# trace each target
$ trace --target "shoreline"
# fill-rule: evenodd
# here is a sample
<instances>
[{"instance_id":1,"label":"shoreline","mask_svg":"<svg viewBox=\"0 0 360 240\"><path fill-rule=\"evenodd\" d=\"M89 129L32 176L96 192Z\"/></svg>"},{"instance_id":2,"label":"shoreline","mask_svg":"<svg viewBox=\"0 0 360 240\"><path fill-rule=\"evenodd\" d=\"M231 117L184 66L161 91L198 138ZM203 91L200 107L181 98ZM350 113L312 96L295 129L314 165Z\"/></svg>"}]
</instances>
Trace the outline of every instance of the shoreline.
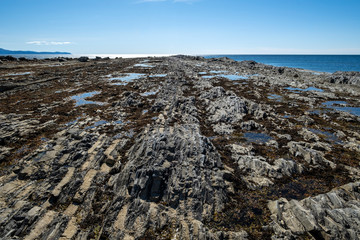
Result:
<instances>
[{"instance_id":1,"label":"shoreline","mask_svg":"<svg viewBox=\"0 0 360 240\"><path fill-rule=\"evenodd\" d=\"M216 58L227 57L237 61L254 61L265 64L280 67L287 67L308 70L325 73L333 73L338 71L349 72L355 71L360 72L359 64L356 65L356 61L360 63L360 55L283 55L265 55L261 54L253 55L239 55L231 54L229 55L187 55L190 56L197 56L207 58ZM182 55L160 54L89 54L55 55L43 55L39 54L33 55L18 55L0 55L0 60L9 57L14 57L20 59L51 59L55 61L58 59L59 61L77 59L81 57L85 57L91 59L99 59L103 58L105 59L132 58L159 57L180 56Z\"/></svg>"}]
</instances>

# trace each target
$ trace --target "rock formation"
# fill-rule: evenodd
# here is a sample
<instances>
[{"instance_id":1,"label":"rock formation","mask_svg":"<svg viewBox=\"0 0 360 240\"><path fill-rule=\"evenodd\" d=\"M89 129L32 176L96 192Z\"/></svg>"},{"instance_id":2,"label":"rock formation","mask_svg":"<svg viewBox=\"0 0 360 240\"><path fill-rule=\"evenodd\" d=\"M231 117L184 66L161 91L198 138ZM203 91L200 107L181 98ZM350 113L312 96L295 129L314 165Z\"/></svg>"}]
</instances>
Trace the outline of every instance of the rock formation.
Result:
<instances>
[{"instance_id":1,"label":"rock formation","mask_svg":"<svg viewBox=\"0 0 360 240\"><path fill-rule=\"evenodd\" d=\"M163 58L106 59L70 58L19 61L10 57L2 57L0 69L0 233L1 239L225 239L359 239L360 169L360 90L358 73L320 73L299 69L269 66L251 61L237 62L228 58L208 59L183 55Z\"/></svg>"}]
</instances>

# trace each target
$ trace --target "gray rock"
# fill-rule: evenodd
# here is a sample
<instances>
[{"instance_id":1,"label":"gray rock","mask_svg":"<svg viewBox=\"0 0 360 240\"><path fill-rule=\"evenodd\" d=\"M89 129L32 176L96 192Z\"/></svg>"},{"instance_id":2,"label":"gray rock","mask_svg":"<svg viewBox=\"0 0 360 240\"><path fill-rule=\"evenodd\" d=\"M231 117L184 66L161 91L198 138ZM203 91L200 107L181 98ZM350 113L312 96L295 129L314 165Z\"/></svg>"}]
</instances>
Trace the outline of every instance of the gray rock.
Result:
<instances>
[{"instance_id":1,"label":"gray rock","mask_svg":"<svg viewBox=\"0 0 360 240\"><path fill-rule=\"evenodd\" d=\"M249 121L240 123L242 124L240 125L243 130L251 131L261 129L262 127L261 125L252 120Z\"/></svg>"},{"instance_id":2,"label":"gray rock","mask_svg":"<svg viewBox=\"0 0 360 240\"><path fill-rule=\"evenodd\" d=\"M343 84L360 85L360 76L359 72L336 72L331 75L330 75L329 79L330 83Z\"/></svg>"},{"instance_id":3,"label":"gray rock","mask_svg":"<svg viewBox=\"0 0 360 240\"><path fill-rule=\"evenodd\" d=\"M260 186L268 186L273 184L272 180L281 178L285 176L290 176L297 173L302 173L303 169L301 165L296 163L292 160L276 159L273 164L269 164L266 159L260 156L241 156L237 161L239 169L245 175L244 179L247 183L248 187L253 189Z\"/></svg>"},{"instance_id":4,"label":"gray rock","mask_svg":"<svg viewBox=\"0 0 360 240\"><path fill-rule=\"evenodd\" d=\"M180 199L185 200L185 204L193 207L199 204L200 208L195 211L194 215L200 217L203 210L202 204L208 205L213 209L219 209L224 203L225 199L225 185L222 180L221 164L219 156L208 139L200 135L199 130L195 125L186 125L173 128L163 128L159 127L147 129L143 135L131 149L128 156L129 160L123 171L127 176L122 176L119 180L123 187L129 186L133 186L130 192L131 196L151 201L163 201L167 202L174 207L178 206ZM143 165L145 158L148 164ZM196 149L196 151L190 151L190 149Z\"/></svg>"},{"instance_id":5,"label":"gray rock","mask_svg":"<svg viewBox=\"0 0 360 240\"><path fill-rule=\"evenodd\" d=\"M296 238L303 234L308 233L314 237L320 236L324 239L358 239L360 232L358 227L359 223L360 210L359 205L354 205L353 202L358 201L360 196L359 191L360 182L356 182L345 185L328 193L318 195L314 197L307 198L300 201L294 200L289 201L283 198L275 201L269 202L268 206L272 215L272 221L270 224L275 233L273 238L276 239L287 237Z\"/></svg>"},{"instance_id":6,"label":"gray rock","mask_svg":"<svg viewBox=\"0 0 360 240\"><path fill-rule=\"evenodd\" d=\"M29 179L31 175L35 173L37 169L35 166L28 166L23 169L22 169L18 175L19 179L23 180L25 179Z\"/></svg>"},{"instance_id":7,"label":"gray rock","mask_svg":"<svg viewBox=\"0 0 360 240\"><path fill-rule=\"evenodd\" d=\"M330 161L325 158L323 153L314 149L309 148L309 147L306 143L302 142L295 142L291 141L293 142L289 142L287 146L288 146L290 153L296 156L302 157L306 162L313 166L321 167L323 163L324 165L332 167L330 168L334 168L337 166L332 162Z\"/></svg>"},{"instance_id":8,"label":"gray rock","mask_svg":"<svg viewBox=\"0 0 360 240\"><path fill-rule=\"evenodd\" d=\"M314 133L305 128L302 128L299 132L298 131L299 135L303 136L303 138L307 141L319 141L319 137Z\"/></svg>"}]
</instances>

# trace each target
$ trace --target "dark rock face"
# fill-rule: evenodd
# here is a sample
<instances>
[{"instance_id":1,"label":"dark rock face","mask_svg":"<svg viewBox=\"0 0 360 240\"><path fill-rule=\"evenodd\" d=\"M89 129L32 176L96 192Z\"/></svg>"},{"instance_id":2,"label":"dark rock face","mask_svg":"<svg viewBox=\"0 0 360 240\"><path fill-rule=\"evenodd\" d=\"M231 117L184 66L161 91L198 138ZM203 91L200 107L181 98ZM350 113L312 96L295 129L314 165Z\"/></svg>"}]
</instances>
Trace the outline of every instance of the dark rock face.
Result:
<instances>
[{"instance_id":1,"label":"dark rock face","mask_svg":"<svg viewBox=\"0 0 360 240\"><path fill-rule=\"evenodd\" d=\"M208 205L211 211L220 209L226 199L225 188L221 170L223 168L219 155L210 141L205 137L200 135L200 129L195 125L188 125L176 126L167 128L157 127L153 129L146 129L146 135L129 150L129 161L126 167L130 174L125 186L133 186L131 192L131 196L145 200L152 201L162 201L167 202L176 209L179 205L180 201L189 202L188 207L200 212L192 212L200 218L204 208L203 204Z\"/></svg>"},{"instance_id":2,"label":"dark rock face","mask_svg":"<svg viewBox=\"0 0 360 240\"><path fill-rule=\"evenodd\" d=\"M84 56L81 57L77 59L79 60L77 61L82 62L88 62L89 60L89 58Z\"/></svg>"},{"instance_id":3,"label":"dark rock face","mask_svg":"<svg viewBox=\"0 0 360 240\"><path fill-rule=\"evenodd\" d=\"M19 61L1 57L0 82L0 239L7 239L286 239L357 239L359 234L360 120L356 110L360 105L360 93L357 80L359 73L341 73L327 74L289 68L280 68L249 61L237 62L227 58L215 59L181 55L165 58L117 59L96 58L92 60L86 57Z\"/></svg>"},{"instance_id":4,"label":"dark rock face","mask_svg":"<svg viewBox=\"0 0 360 240\"><path fill-rule=\"evenodd\" d=\"M360 73L358 72L334 72L330 77L330 81L331 83L344 84L360 85Z\"/></svg>"},{"instance_id":5,"label":"dark rock face","mask_svg":"<svg viewBox=\"0 0 360 240\"><path fill-rule=\"evenodd\" d=\"M0 60L13 61L17 61L17 58L16 58L12 56L0 56Z\"/></svg>"}]
</instances>

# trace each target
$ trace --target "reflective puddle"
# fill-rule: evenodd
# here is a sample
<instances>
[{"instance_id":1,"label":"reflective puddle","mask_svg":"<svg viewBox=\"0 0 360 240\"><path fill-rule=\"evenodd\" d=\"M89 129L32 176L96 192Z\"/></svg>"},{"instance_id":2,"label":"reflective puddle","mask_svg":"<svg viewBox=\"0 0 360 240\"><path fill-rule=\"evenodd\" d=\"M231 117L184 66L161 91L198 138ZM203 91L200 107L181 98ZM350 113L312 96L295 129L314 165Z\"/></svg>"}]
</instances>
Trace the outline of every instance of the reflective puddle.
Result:
<instances>
[{"instance_id":1,"label":"reflective puddle","mask_svg":"<svg viewBox=\"0 0 360 240\"><path fill-rule=\"evenodd\" d=\"M76 101L75 106L79 106L87 104L89 104L103 105L106 104L102 102L90 101L84 99L87 98L88 98L98 94L102 92L97 91L93 91L93 92L84 93L77 95L71 97L71 100L75 100Z\"/></svg>"},{"instance_id":2,"label":"reflective puddle","mask_svg":"<svg viewBox=\"0 0 360 240\"><path fill-rule=\"evenodd\" d=\"M268 135L264 133L258 133L250 132L246 132L244 135L245 139L246 137L247 142L255 143L262 144L260 143L265 143L273 139Z\"/></svg>"},{"instance_id":3,"label":"reflective puddle","mask_svg":"<svg viewBox=\"0 0 360 240\"><path fill-rule=\"evenodd\" d=\"M101 120L96 122L95 122L93 126L95 127L109 123L107 122L109 121Z\"/></svg>"},{"instance_id":4,"label":"reflective puddle","mask_svg":"<svg viewBox=\"0 0 360 240\"><path fill-rule=\"evenodd\" d=\"M218 76L221 77L226 78L233 81L240 80L245 80L249 78L248 76L236 75L226 75L222 74Z\"/></svg>"},{"instance_id":5,"label":"reflective puddle","mask_svg":"<svg viewBox=\"0 0 360 240\"><path fill-rule=\"evenodd\" d=\"M20 73L11 73L4 76L16 76L29 75L33 73L31 72L24 72Z\"/></svg>"},{"instance_id":6,"label":"reflective puddle","mask_svg":"<svg viewBox=\"0 0 360 240\"><path fill-rule=\"evenodd\" d=\"M101 121L97 121L91 126L85 128L87 129L92 129L99 126L109 123L110 122L103 120L99 120Z\"/></svg>"},{"instance_id":7,"label":"reflective puddle","mask_svg":"<svg viewBox=\"0 0 360 240\"><path fill-rule=\"evenodd\" d=\"M323 91L325 90L314 87L309 87L305 89L299 88L288 87L284 89L294 92L305 92L310 91L325 92Z\"/></svg>"},{"instance_id":8,"label":"reflective puddle","mask_svg":"<svg viewBox=\"0 0 360 240\"><path fill-rule=\"evenodd\" d=\"M217 76L202 76L202 78L206 79L210 79L215 77Z\"/></svg>"},{"instance_id":9,"label":"reflective puddle","mask_svg":"<svg viewBox=\"0 0 360 240\"><path fill-rule=\"evenodd\" d=\"M281 102L283 98L282 97L282 96L276 94L272 94L268 96L268 99L273 100L275 100L277 102Z\"/></svg>"},{"instance_id":10,"label":"reflective puddle","mask_svg":"<svg viewBox=\"0 0 360 240\"><path fill-rule=\"evenodd\" d=\"M126 75L122 77L112 77L107 80L112 81L117 81L112 85L126 85L131 82L132 82L137 79L139 79L145 76L145 74L133 73L126 73Z\"/></svg>"},{"instance_id":11,"label":"reflective puddle","mask_svg":"<svg viewBox=\"0 0 360 240\"><path fill-rule=\"evenodd\" d=\"M148 76L152 78L157 77L165 77L168 75L166 74L156 74L154 75Z\"/></svg>"},{"instance_id":12,"label":"reflective puddle","mask_svg":"<svg viewBox=\"0 0 360 240\"><path fill-rule=\"evenodd\" d=\"M145 93L140 93L141 96L149 96L157 94L159 91L159 89L158 89L154 91L143 92Z\"/></svg>"},{"instance_id":13,"label":"reflective puddle","mask_svg":"<svg viewBox=\"0 0 360 240\"><path fill-rule=\"evenodd\" d=\"M253 76L258 76L258 74L249 75L245 75L227 74L218 74L221 73L225 73L225 71L210 71L210 73L214 73L218 75L212 75L202 76L202 78L208 79L216 77L219 77L226 78L233 81L242 80L246 80ZM202 72L198 74L201 74L205 72Z\"/></svg>"},{"instance_id":14,"label":"reflective puddle","mask_svg":"<svg viewBox=\"0 0 360 240\"><path fill-rule=\"evenodd\" d=\"M348 103L344 101L328 101L321 104L324 106L327 108L328 108L340 111L348 112L356 116L360 116L360 107L347 107Z\"/></svg>"},{"instance_id":15,"label":"reflective puddle","mask_svg":"<svg viewBox=\"0 0 360 240\"><path fill-rule=\"evenodd\" d=\"M154 66L142 63L138 63L140 64L135 64L134 67L139 67L148 68L152 68L156 66Z\"/></svg>"},{"instance_id":16,"label":"reflective puddle","mask_svg":"<svg viewBox=\"0 0 360 240\"><path fill-rule=\"evenodd\" d=\"M343 142L334 134L330 132L326 131L319 130L310 128L308 128L308 130L318 135L323 136L324 136L325 140L332 142L334 142L336 144L342 144Z\"/></svg>"}]
</instances>

